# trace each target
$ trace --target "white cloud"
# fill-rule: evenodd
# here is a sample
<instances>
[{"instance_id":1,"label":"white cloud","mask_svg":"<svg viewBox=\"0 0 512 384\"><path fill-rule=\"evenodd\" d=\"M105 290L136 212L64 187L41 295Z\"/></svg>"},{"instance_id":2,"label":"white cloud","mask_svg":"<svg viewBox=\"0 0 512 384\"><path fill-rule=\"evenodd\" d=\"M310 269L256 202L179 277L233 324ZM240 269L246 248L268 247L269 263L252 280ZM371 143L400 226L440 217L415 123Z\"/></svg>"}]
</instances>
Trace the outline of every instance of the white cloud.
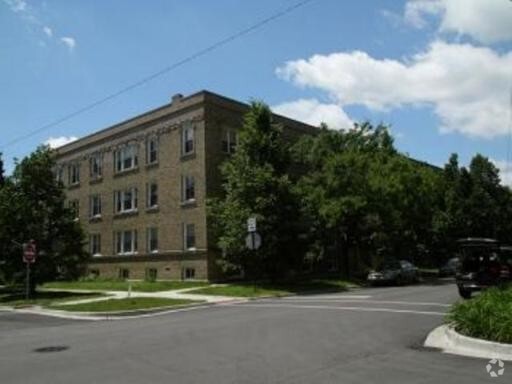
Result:
<instances>
[{"instance_id":1,"label":"white cloud","mask_svg":"<svg viewBox=\"0 0 512 384\"><path fill-rule=\"evenodd\" d=\"M17 13L18 12L22 12L27 10L27 3L23 0L3 0L5 4L7 4L12 11Z\"/></svg>"},{"instance_id":2,"label":"white cloud","mask_svg":"<svg viewBox=\"0 0 512 384\"><path fill-rule=\"evenodd\" d=\"M47 26L45 26L43 27L43 31L48 37L52 37L53 36L53 32L51 28Z\"/></svg>"},{"instance_id":3,"label":"white cloud","mask_svg":"<svg viewBox=\"0 0 512 384\"><path fill-rule=\"evenodd\" d=\"M60 40L63 43L68 47L71 52L75 47L76 45L76 41L74 38L70 37L61 37Z\"/></svg>"},{"instance_id":4,"label":"white cloud","mask_svg":"<svg viewBox=\"0 0 512 384\"><path fill-rule=\"evenodd\" d=\"M407 23L417 28L422 28L426 26L428 22L424 19L425 14L436 15L443 11L443 5L441 1L433 0L414 0L406 2L404 13L404 18Z\"/></svg>"},{"instance_id":5,"label":"white cloud","mask_svg":"<svg viewBox=\"0 0 512 384\"><path fill-rule=\"evenodd\" d=\"M65 136L62 136L58 137L51 137L44 142L45 145L49 145L52 148L57 148L72 142L78 139L77 137L73 136L68 136L70 137Z\"/></svg>"},{"instance_id":6,"label":"white cloud","mask_svg":"<svg viewBox=\"0 0 512 384\"><path fill-rule=\"evenodd\" d=\"M353 122L346 114L341 107L335 104L323 104L315 99L300 99L295 101L283 103L272 107L272 110L276 113L313 125L318 126L323 122L333 129L345 129L353 127Z\"/></svg>"},{"instance_id":7,"label":"white cloud","mask_svg":"<svg viewBox=\"0 0 512 384\"><path fill-rule=\"evenodd\" d=\"M462 35L467 35L483 43L489 43L512 40L512 2L508 0L410 0L405 4L404 17L406 22L418 28L424 27L427 23L425 19L425 15L436 15L440 17L439 31L443 32L452 32Z\"/></svg>"},{"instance_id":8,"label":"white cloud","mask_svg":"<svg viewBox=\"0 0 512 384\"><path fill-rule=\"evenodd\" d=\"M386 110L411 105L432 107L435 113L441 120L441 132L459 132L468 136L490 138L506 134L510 85L512 69L512 52L501 55L488 48L474 46L467 44L451 44L436 40L424 51L404 60L384 59L376 59L361 51L335 53L327 55L315 55L305 60L290 61L276 71L279 76L299 86L316 88L326 92L341 107L348 105L362 105L373 110Z\"/></svg>"},{"instance_id":9,"label":"white cloud","mask_svg":"<svg viewBox=\"0 0 512 384\"><path fill-rule=\"evenodd\" d=\"M500 171L500 176L502 184L507 185L512 187L512 163L501 160L498 160L490 159L494 164Z\"/></svg>"},{"instance_id":10,"label":"white cloud","mask_svg":"<svg viewBox=\"0 0 512 384\"><path fill-rule=\"evenodd\" d=\"M19 17L23 20L30 26L38 30L43 32L49 39L52 39L54 35L54 31L49 25L45 25L43 21L41 21L35 9L29 5L26 1L22 0L3 0L4 3L15 13L19 14ZM62 43L71 51L75 48L76 44L76 40L72 37L66 36L62 36L57 39ZM38 42L39 46L44 47L47 45L42 41Z\"/></svg>"}]
</instances>

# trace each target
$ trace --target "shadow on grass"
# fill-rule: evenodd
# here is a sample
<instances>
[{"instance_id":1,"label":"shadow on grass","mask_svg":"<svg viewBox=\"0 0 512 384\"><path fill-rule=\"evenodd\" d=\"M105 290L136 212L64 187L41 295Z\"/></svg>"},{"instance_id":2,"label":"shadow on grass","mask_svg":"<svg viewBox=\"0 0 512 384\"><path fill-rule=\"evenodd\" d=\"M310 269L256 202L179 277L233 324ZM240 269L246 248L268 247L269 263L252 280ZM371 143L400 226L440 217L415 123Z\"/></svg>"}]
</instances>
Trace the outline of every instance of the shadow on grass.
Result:
<instances>
[{"instance_id":1,"label":"shadow on grass","mask_svg":"<svg viewBox=\"0 0 512 384\"><path fill-rule=\"evenodd\" d=\"M349 286L355 285L346 281L331 279L309 279L307 280L264 281L233 281L223 286L209 287L195 291L193 293L225 296L244 297L252 297L273 296L278 297L292 294L301 295L324 293L344 292L348 290Z\"/></svg>"}]
</instances>

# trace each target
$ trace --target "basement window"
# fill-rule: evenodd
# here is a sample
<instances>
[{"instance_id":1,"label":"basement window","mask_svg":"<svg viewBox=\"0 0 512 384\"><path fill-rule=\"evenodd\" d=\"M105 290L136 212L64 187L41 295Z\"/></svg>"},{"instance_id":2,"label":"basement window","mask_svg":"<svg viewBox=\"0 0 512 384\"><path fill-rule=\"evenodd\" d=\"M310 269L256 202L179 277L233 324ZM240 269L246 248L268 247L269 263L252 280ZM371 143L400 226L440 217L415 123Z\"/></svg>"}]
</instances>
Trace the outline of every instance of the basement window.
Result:
<instances>
[{"instance_id":1,"label":"basement window","mask_svg":"<svg viewBox=\"0 0 512 384\"><path fill-rule=\"evenodd\" d=\"M126 268L120 268L119 271L119 279L124 280L125 280L129 279L130 274L130 270Z\"/></svg>"}]
</instances>

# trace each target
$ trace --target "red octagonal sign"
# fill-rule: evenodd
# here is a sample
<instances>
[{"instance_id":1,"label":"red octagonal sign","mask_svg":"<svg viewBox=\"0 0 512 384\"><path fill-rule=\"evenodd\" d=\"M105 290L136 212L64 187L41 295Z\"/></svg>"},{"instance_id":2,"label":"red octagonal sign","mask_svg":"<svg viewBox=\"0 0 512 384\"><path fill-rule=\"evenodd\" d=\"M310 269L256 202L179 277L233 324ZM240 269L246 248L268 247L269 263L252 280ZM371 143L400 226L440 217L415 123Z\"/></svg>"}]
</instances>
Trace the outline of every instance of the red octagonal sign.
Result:
<instances>
[{"instance_id":1,"label":"red octagonal sign","mask_svg":"<svg viewBox=\"0 0 512 384\"><path fill-rule=\"evenodd\" d=\"M25 243L23 246L23 261L26 263L34 263L36 258L36 248L35 241L31 240L29 243Z\"/></svg>"}]
</instances>

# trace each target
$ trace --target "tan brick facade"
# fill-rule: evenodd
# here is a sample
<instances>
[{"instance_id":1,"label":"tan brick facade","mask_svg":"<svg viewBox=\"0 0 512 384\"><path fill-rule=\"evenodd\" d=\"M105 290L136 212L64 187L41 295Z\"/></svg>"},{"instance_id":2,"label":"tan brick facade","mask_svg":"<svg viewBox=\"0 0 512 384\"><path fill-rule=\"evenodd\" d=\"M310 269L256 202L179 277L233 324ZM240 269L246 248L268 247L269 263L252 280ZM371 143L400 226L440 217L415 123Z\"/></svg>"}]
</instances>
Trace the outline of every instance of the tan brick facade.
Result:
<instances>
[{"instance_id":1,"label":"tan brick facade","mask_svg":"<svg viewBox=\"0 0 512 384\"><path fill-rule=\"evenodd\" d=\"M155 270L157 279L178 279L189 278L214 280L220 277L215 261L215 242L207 232L206 198L220 193L220 179L219 166L227 156L225 138L231 132L234 140L234 133L239 129L249 106L206 91L186 97L174 96L172 103L88 136L60 148L57 155L58 172L61 176L66 187L68 202L79 201L79 219L85 229L88 239L93 235L98 235L100 250L89 266L91 272L98 273L102 277L117 277L123 273L130 278L141 279L146 277L150 269ZM118 171L116 159L125 157L115 155L116 151L122 151L124 147L136 148L138 165L128 170ZM276 119L284 125L286 135L292 138L299 134L315 132L315 128L277 115ZM158 207L148 208L148 188L153 183L157 185ZM91 178L91 157L101 158L101 178ZM195 246L191 249L185 249L185 228L190 229L190 225L194 226ZM185 130L193 133L193 151L189 154L183 154ZM149 164L148 143L151 139L157 142L157 163ZM101 215L92 218L91 196L99 196L101 201ZM156 251L150 251L154 245L148 237L149 228L158 228ZM75 165L79 167L79 184L70 185ZM187 193L184 189L185 178L193 179L193 186ZM123 213L116 212L121 205L125 209L125 199L130 209ZM184 197L193 192L194 198L184 202ZM128 235L115 235L125 231L137 231ZM119 191L129 191L119 199ZM89 243L85 246L90 250L94 246ZM132 208L136 198L137 208ZM125 254L118 254L120 249Z\"/></svg>"}]
</instances>

